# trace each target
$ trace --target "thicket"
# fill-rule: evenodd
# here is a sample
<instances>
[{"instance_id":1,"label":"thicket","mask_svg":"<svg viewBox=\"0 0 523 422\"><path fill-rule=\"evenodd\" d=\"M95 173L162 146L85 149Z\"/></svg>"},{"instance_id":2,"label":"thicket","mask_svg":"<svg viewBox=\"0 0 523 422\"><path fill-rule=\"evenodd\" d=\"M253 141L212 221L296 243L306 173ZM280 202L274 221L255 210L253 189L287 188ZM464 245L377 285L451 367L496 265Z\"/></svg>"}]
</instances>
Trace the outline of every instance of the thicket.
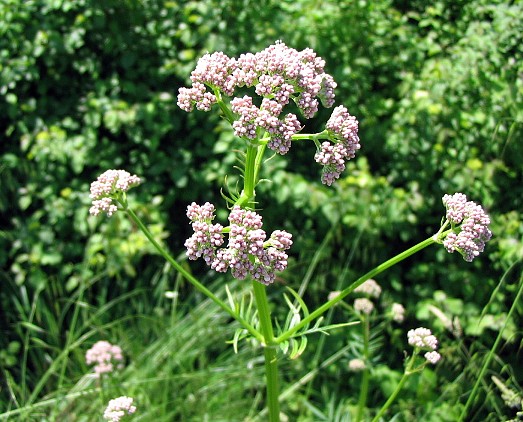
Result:
<instances>
[{"instance_id":1,"label":"thicket","mask_svg":"<svg viewBox=\"0 0 523 422\"><path fill-rule=\"evenodd\" d=\"M282 274L282 283L296 286L313 270L306 299L312 306L341 284L432 233L442 215L442 194L461 192L486 207L492 218L493 237L483 257L464 267L461 257L435 247L391 270L380 281L391 297L411 310L410 321L431 319L427 306L436 305L460 322L472 366L455 356L421 400L430 403L437 388L466 366L463 379L455 388L458 394L467 394L485 350L489 350L521 283L523 248L523 4L518 1L383 1L375 2L206 0L202 1L68 0L31 1L3 0L0 4L0 328L0 412L40 399L62 386L63 376L53 373L45 385L38 384L49 365L71 343L67 334L83 321L94 333L110 332L106 325L128 313L168 318L169 301L163 294L177 283L185 312L200 300L162 261L134 226L120 217L102 222L88 217L90 181L107 168L124 168L145 178L147 189L137 189L133 200L155 234L163 238L175 255L183 256L183 242L190 232L184 210L189 202L223 201L217 193L226 183L234 187L235 177L225 178L235 162L233 134L215 115L183 112L175 105L178 88L185 85L197 59L206 52L221 50L231 56L262 49L278 39L297 49L311 47L328 62L326 70L338 82L337 96L360 121L361 151L334 188L319 184L319 170L312 164L313 148L295 149L284 159L276 156L266 177L279 183L260 185L265 220L296 234L290 269ZM517 363L521 341L521 303L515 318L508 323L494 371L515 383L523 379ZM338 379L338 373L328 370L316 382L342 394L351 388ZM503 413L501 400L497 397L478 410L478 417ZM141 345L154 341L162 332L161 326L148 327L143 321ZM71 358L63 373L81 374ZM208 345L205 361L224 351ZM192 270L215 282L202 266L191 265ZM329 340L331 349L341 348L345 339ZM307 367L307 359L293 369L298 372ZM80 300L84 308L78 315L73 311ZM131 301L119 300L123 295L133 296ZM328 399L315 397L317 404Z\"/></svg>"}]
</instances>

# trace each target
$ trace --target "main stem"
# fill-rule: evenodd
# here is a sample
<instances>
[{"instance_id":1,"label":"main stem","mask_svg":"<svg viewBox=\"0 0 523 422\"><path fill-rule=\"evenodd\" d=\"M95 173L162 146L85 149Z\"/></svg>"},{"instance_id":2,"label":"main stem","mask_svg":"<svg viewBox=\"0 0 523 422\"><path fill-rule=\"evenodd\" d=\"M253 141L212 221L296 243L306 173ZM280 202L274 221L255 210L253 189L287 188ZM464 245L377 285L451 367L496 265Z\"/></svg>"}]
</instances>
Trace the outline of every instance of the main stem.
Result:
<instances>
[{"instance_id":1,"label":"main stem","mask_svg":"<svg viewBox=\"0 0 523 422\"><path fill-rule=\"evenodd\" d=\"M266 286L256 281L252 281L259 319L261 332L264 338L264 344L265 371L266 379L267 405L269 413L269 418L270 422L279 422L279 383L277 353L278 345L275 343L274 338L272 322L269 306L266 293Z\"/></svg>"},{"instance_id":2,"label":"main stem","mask_svg":"<svg viewBox=\"0 0 523 422\"><path fill-rule=\"evenodd\" d=\"M266 382L267 404L270 422L278 422L280 410L279 407L279 380L277 356L278 345L274 340L274 335L271 316L266 291L266 286L256 281L252 281L253 288L258 314L261 332L263 340ZM259 174L265 149L265 145L248 145L245 160L244 185L243 191L239 199L236 204L242 207L255 207L255 188L259 178Z\"/></svg>"}]
</instances>

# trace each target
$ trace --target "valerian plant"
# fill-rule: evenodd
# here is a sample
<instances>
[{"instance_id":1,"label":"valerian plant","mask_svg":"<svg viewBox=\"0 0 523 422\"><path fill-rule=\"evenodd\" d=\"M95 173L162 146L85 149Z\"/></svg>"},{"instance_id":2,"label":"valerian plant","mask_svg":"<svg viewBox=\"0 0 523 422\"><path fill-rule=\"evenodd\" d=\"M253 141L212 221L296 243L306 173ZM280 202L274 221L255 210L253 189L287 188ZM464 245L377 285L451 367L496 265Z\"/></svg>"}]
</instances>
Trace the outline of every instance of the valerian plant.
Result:
<instances>
[{"instance_id":1,"label":"valerian plant","mask_svg":"<svg viewBox=\"0 0 523 422\"><path fill-rule=\"evenodd\" d=\"M478 256L491 236L489 218L482 208L459 193L442 197L446 212L440 228L434 235L374 268L329 298L326 302L310 313L298 293L288 289L298 307L286 297L292 315L283 325L272 319L266 291L275 280L277 272L285 271L292 244L292 235L284 230L276 230L269 235L264 231L262 215L257 211L256 188L261 179L266 150L282 155L287 154L293 145L309 141L316 145L314 161L321 166L321 182L330 187L345 169L346 162L355 156L360 147L357 119L342 104L336 107L320 133L302 133L304 126L294 111L298 111L305 120L314 117L321 104L328 108L334 107L336 82L324 70L325 62L310 49L298 51L279 41L260 52L243 54L238 58L230 58L222 52L207 54L200 59L191 75L191 86L179 89L178 106L189 113L195 109L206 112L217 109L233 129L238 139L233 148L242 149L241 188L224 196L229 212L228 222L225 226L215 221L216 206L210 203L187 205L187 215L194 233L185 243L189 260L203 259L210 268L218 272L230 272L233 278L251 281L256 313L248 306L239 306L229 291L228 304L218 297L179 264L153 236L127 203L127 191L141 182L140 178L123 170L107 170L91 186L92 214L124 212L133 220L162 256L197 289L206 295L240 324L235 339L235 348L239 339L251 336L262 346L264 353L267 391L266 402L270 421L280 421L278 361L280 353L288 353L294 358L305 350L307 334L328 330L334 326L322 326L320 316L366 282L402 260L433 244L442 244L448 252L459 252L467 262ZM437 340L427 328L418 328L408 332L408 341L415 351L406 363L404 376L394 392L375 416L376 421L386 412L408 376L423 369L428 362L434 364L441 358L436 350ZM372 309L370 300L364 299L356 303L364 323ZM361 420L366 394L362 394L356 420ZM395 313L403 318L404 309L397 303ZM421 364L417 356L423 351L425 359Z\"/></svg>"}]
</instances>

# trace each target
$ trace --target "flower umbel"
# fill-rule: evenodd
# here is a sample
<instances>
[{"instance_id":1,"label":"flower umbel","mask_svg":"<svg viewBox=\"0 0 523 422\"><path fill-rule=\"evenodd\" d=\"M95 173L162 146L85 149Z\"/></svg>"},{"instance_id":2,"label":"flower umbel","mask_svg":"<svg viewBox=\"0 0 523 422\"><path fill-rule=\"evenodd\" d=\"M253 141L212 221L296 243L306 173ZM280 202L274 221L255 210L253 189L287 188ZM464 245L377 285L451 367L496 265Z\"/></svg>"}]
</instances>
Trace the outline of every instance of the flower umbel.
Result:
<instances>
[{"instance_id":1,"label":"flower umbel","mask_svg":"<svg viewBox=\"0 0 523 422\"><path fill-rule=\"evenodd\" d=\"M284 231L275 230L267 240L266 234L262 227L262 217L254 211L245 210L237 206L233 207L229 216L230 225L228 229L229 238L227 248L218 248L224 244L224 228L219 224L210 224L214 218L215 207L208 202L202 206L193 203L188 206L187 215L191 221L194 233L185 243L187 250L187 255L192 261L202 256L206 263L218 272L225 272L230 268L234 278L243 279L249 276L263 284L270 284L275 280L275 271L283 271L287 266L288 255L284 252L292 245L292 235Z\"/></svg>"},{"instance_id":2,"label":"flower umbel","mask_svg":"<svg viewBox=\"0 0 523 422\"><path fill-rule=\"evenodd\" d=\"M447 210L446 215L447 220L443 227L449 223L453 231L449 232L442 241L443 245L450 254L457 250L463 257L465 261L470 262L484 250L485 244L491 238L492 233L488 227L490 223L490 219L481 206L472 201L468 201L465 195L461 193L457 193L453 195L444 195L442 199Z\"/></svg>"},{"instance_id":3,"label":"flower umbel","mask_svg":"<svg viewBox=\"0 0 523 422\"><path fill-rule=\"evenodd\" d=\"M421 348L426 348L434 350L437 348L438 343L436 338L429 329L420 327L421 328L412 329L408 331L408 343L413 346Z\"/></svg>"},{"instance_id":4,"label":"flower umbel","mask_svg":"<svg viewBox=\"0 0 523 422\"><path fill-rule=\"evenodd\" d=\"M109 217L119 208L113 203L113 199L119 201L125 199L124 195L130 188L138 185L141 181L139 177L131 174L124 170L107 170L97 178L97 180L91 183L90 192L90 196L93 200L92 205L89 211L91 215L95 216L105 211Z\"/></svg>"},{"instance_id":5,"label":"flower umbel","mask_svg":"<svg viewBox=\"0 0 523 422\"><path fill-rule=\"evenodd\" d=\"M97 376L99 376L104 373L108 373L113 372L115 365L119 368L123 367L122 363L123 361L123 356L121 348L106 341L97 341L86 353L86 363L89 365L96 363L94 370Z\"/></svg>"},{"instance_id":6,"label":"flower umbel","mask_svg":"<svg viewBox=\"0 0 523 422\"><path fill-rule=\"evenodd\" d=\"M110 400L106 409L105 409L103 417L108 421L113 422L119 422L124 416L133 414L136 410L136 406L133 405L133 398L125 396L122 396L117 398Z\"/></svg>"},{"instance_id":7,"label":"flower umbel","mask_svg":"<svg viewBox=\"0 0 523 422\"><path fill-rule=\"evenodd\" d=\"M279 154L284 155L289 151L293 140L302 139L313 140L317 146L315 161L323 165L322 182L330 186L345 169L345 162L353 158L360 147L358 134L358 122L343 105L336 107L326 125L326 129L321 134L307 135L297 135L303 128L296 114L287 111L286 107L292 100L305 119L311 119L318 110L320 101L325 107L331 108L334 104L336 84L332 76L324 72L325 62L310 48L300 51L287 46L281 40L257 53L242 54L239 58L230 58L222 52L207 54L200 58L191 76L192 87L180 87L177 102L179 107L185 111L190 112L195 108L202 111L210 111L213 105L217 104L233 128L235 135L247 141L252 145L266 144L269 148ZM242 96L233 96L238 88L242 90ZM245 88L251 88L251 95L245 95ZM231 97L228 105L224 97Z\"/></svg>"},{"instance_id":8,"label":"flower umbel","mask_svg":"<svg viewBox=\"0 0 523 422\"><path fill-rule=\"evenodd\" d=\"M438 343L437 338L432 334L430 330L426 328L420 327L421 328L412 329L408 331L408 342L411 346L415 347L416 351L423 350L429 350L424 355L425 359L429 362L434 364L440 360L441 356L436 350Z\"/></svg>"}]
</instances>

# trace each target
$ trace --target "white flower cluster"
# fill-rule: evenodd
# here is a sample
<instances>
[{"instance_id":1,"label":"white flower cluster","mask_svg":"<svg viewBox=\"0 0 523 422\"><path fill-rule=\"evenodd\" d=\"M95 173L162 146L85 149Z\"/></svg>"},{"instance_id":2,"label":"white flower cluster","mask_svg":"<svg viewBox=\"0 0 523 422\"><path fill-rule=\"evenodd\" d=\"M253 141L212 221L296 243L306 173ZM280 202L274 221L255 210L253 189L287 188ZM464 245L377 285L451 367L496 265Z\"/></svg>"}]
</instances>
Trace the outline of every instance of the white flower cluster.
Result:
<instances>
[{"instance_id":1,"label":"white flower cluster","mask_svg":"<svg viewBox=\"0 0 523 422\"><path fill-rule=\"evenodd\" d=\"M119 422L126 414L128 415L133 414L136 410L136 406L133 405L133 398L125 396L123 396L110 400L108 405L104 412L103 416L107 421L114 422Z\"/></svg>"},{"instance_id":2,"label":"white flower cluster","mask_svg":"<svg viewBox=\"0 0 523 422\"><path fill-rule=\"evenodd\" d=\"M408 335L408 343L413 346L420 349L432 349L424 354L425 359L433 364L437 363L440 360L441 356L436 350L437 349L438 341L436 337L432 334L430 330L426 328L421 327L415 329L409 330Z\"/></svg>"}]
</instances>

